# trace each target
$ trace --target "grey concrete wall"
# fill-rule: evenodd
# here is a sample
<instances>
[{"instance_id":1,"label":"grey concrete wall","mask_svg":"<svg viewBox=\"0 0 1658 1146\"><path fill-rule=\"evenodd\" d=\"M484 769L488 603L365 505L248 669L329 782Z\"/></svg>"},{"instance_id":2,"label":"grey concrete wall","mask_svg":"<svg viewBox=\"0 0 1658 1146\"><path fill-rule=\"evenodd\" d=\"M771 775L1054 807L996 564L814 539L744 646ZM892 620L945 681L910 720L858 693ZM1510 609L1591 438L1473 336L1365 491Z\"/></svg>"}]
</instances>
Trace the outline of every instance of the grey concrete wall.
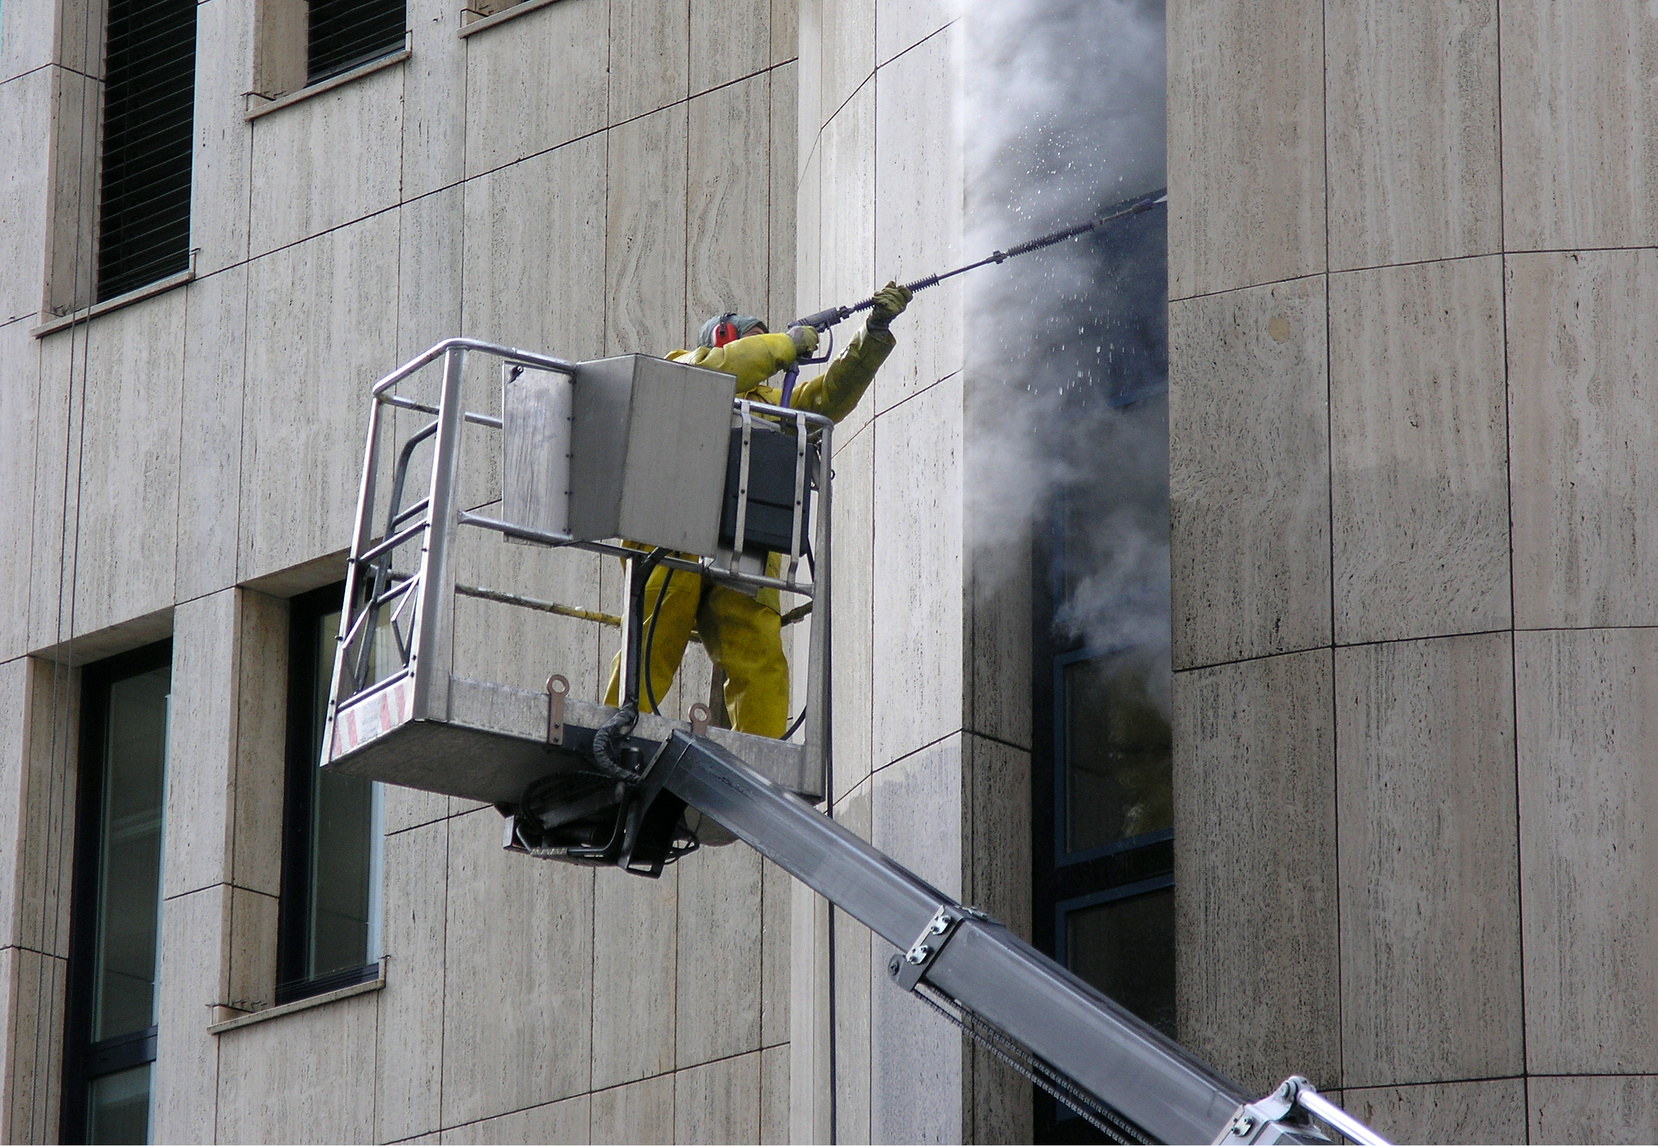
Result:
<instances>
[{"instance_id":1,"label":"grey concrete wall","mask_svg":"<svg viewBox=\"0 0 1658 1146\"><path fill-rule=\"evenodd\" d=\"M1647 696L1654 686L1650 459L1658 449L1649 391L1658 353L1643 317L1653 303L1658 194L1649 141L1657 109L1645 79L1658 48L1658 17L1634 0L1565 5L1541 0L1170 0L1171 406L1180 1029L1187 1042L1253 1088L1303 1072L1400 1141L1645 1140L1658 1117L1648 1077L1658 1066L1649 968L1655 961Z\"/></svg>"},{"instance_id":2,"label":"grey concrete wall","mask_svg":"<svg viewBox=\"0 0 1658 1146\"><path fill-rule=\"evenodd\" d=\"M387 793L384 987L213 1035L210 1023L269 1006L274 978L288 596L339 577L360 464L367 383L442 336L460 332L576 358L686 346L706 314L733 307L785 323L795 308L797 30L793 0L557 0L461 38L462 5L411 0L409 58L262 116L246 116L258 52L255 0L205 0L199 7L193 282L39 338L51 251L77 217L58 191L79 162L80 75L74 5L6 0L0 21L0 563L0 1137L44 1141L57 1132L77 665L171 634L175 647L155 1122L157 1140L780 1141L789 1135L791 886L784 875L741 846L700 852L656 883L506 857L495 811L424 794ZM560 671L597 700L614 635L561 617L520 624L463 603L457 668L516 683ZM621 586L614 564L496 544L462 551L463 574L494 586L516 579L564 602L616 611ZM707 697L710 666L695 652L665 709ZM489 474L467 475L487 501Z\"/></svg>"}]
</instances>

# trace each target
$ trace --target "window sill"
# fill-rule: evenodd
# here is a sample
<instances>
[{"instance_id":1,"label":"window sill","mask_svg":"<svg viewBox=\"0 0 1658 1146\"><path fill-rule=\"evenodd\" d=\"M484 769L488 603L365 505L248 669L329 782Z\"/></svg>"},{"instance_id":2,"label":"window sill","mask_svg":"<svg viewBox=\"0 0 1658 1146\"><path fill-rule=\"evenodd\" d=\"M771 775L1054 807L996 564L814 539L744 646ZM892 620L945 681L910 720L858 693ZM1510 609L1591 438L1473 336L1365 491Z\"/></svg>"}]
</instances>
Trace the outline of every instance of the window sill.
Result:
<instances>
[{"instance_id":1,"label":"window sill","mask_svg":"<svg viewBox=\"0 0 1658 1146\"><path fill-rule=\"evenodd\" d=\"M352 997L378 991L386 986L385 964L382 960L380 975L374 979L289 1003L234 1017L210 1024L206 1030L212 1035L220 1035L244 1027L279 1018L286 1015L326 1005ZM215 1007L215 1014L232 1013L229 1007Z\"/></svg>"},{"instance_id":2,"label":"window sill","mask_svg":"<svg viewBox=\"0 0 1658 1146\"><path fill-rule=\"evenodd\" d=\"M501 11L484 16L478 15L474 10L466 9L462 11L463 24L457 33L460 38L465 38L493 27L519 16L557 2L557 0L519 0L519 2Z\"/></svg>"},{"instance_id":3,"label":"window sill","mask_svg":"<svg viewBox=\"0 0 1658 1146\"><path fill-rule=\"evenodd\" d=\"M54 317L32 328L31 335L39 339L113 311L166 292L191 281L197 276L195 268L197 249L189 251L189 266L184 270L128 292L61 316Z\"/></svg>"},{"instance_id":4,"label":"window sill","mask_svg":"<svg viewBox=\"0 0 1658 1146\"><path fill-rule=\"evenodd\" d=\"M412 53L407 44L403 49L322 81L302 88L259 105L249 107L245 112L244 119L250 121L304 101L378 71L400 64L409 59ZM267 98L257 93L248 92L245 98L250 102Z\"/></svg>"}]
</instances>

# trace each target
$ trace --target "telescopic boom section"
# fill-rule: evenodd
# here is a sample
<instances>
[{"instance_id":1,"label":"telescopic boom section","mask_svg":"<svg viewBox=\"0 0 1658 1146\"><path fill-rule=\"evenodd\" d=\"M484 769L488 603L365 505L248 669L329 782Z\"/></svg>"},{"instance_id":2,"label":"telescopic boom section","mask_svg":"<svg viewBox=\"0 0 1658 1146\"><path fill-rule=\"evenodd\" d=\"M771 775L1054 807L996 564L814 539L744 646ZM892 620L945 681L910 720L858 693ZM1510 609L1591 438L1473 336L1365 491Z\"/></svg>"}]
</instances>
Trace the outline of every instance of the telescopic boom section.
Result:
<instances>
[{"instance_id":1,"label":"telescopic boom section","mask_svg":"<svg viewBox=\"0 0 1658 1146\"><path fill-rule=\"evenodd\" d=\"M960 1009L971 1024L987 1024L1029 1051L1062 1089L1067 1082L1103 1104L1107 1130L1129 1141L1198 1142L1327 1142L1305 1119L1306 1101L1297 1106L1294 1089L1273 1118L1251 1115L1250 1096L1179 1046L994 921L952 899L799 798L744 766L734 755L706 739L676 729L651 766L648 787L666 791L709 816L897 948L890 968L899 986L912 991L924 987ZM1384 1141L1350 1118L1343 1132L1363 1131L1356 1141ZM1317 1093L1296 1078L1310 1097Z\"/></svg>"}]
</instances>

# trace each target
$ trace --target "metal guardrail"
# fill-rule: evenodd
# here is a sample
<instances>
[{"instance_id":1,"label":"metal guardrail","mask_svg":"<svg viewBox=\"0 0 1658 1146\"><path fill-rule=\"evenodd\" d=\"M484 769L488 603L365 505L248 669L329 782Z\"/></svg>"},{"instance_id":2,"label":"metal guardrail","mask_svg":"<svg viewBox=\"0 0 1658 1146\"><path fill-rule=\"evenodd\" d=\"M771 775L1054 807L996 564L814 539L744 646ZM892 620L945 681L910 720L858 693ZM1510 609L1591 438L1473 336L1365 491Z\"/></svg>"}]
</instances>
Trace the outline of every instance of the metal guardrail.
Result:
<instances>
[{"instance_id":1,"label":"metal guardrail","mask_svg":"<svg viewBox=\"0 0 1658 1146\"><path fill-rule=\"evenodd\" d=\"M503 418L463 408L463 386L468 355L483 355L506 364L561 374L579 386L583 364L473 338L448 338L373 383L367 435L325 729L323 763L334 754L336 717L342 708L376 693L386 693L385 707L399 719L446 721L453 659L454 547L459 529L475 528L542 545L573 548L632 561L643 555L619 539L592 539L541 530L457 504L463 449L499 449ZM736 541L716 557L661 556L660 564L750 590L770 588L811 599L814 618L809 640L805 744L820 773L826 774L830 749L829 622L832 421L822 415L738 398L733 405L733 428L743 428L742 472L747 475L749 431L759 420L792 427L798 446L792 544L775 578L740 563L748 499L746 482L739 482ZM391 453L392 411L410 412L428 419L407 430L391 461L390 490L381 498L382 459ZM436 405L400 394L398 387L440 363L440 392ZM405 505L418 460L430 446L429 472L420 497ZM482 599L510 607L537 601L535 592L493 592ZM604 623L605 613L566 605L567 614ZM805 511L807 483L816 494L815 529ZM483 439L462 432L466 424L494 433Z\"/></svg>"}]
</instances>

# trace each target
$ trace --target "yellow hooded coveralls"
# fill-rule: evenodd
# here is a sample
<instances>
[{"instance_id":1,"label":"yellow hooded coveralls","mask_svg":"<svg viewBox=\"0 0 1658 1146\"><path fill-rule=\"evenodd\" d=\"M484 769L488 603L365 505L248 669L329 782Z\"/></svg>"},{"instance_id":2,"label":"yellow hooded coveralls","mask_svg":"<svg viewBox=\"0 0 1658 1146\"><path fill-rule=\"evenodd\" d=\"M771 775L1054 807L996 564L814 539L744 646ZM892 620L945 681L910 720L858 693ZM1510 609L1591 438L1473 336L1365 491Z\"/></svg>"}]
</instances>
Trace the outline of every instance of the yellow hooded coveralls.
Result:
<instances>
[{"instance_id":1,"label":"yellow hooded coveralls","mask_svg":"<svg viewBox=\"0 0 1658 1146\"><path fill-rule=\"evenodd\" d=\"M789 709L789 674L780 639L781 616L777 589L761 589L757 598L695 574L658 567L647 582L644 610L647 626L667 583L641 688L641 711L651 711L650 695L661 701L671 686L694 626L709 656L727 674L723 697L734 729L779 739L786 732ZM822 375L796 386L789 406L829 417L838 423L851 413L896 342L890 331L866 329L858 332ZM767 384L770 378L794 364L797 350L790 334L767 332L735 340L722 347L673 351L667 358L737 376L736 395L775 405L781 402L781 388ZM604 703L619 704L619 652L613 663ZM776 554L767 565L769 574L776 576Z\"/></svg>"}]
</instances>

